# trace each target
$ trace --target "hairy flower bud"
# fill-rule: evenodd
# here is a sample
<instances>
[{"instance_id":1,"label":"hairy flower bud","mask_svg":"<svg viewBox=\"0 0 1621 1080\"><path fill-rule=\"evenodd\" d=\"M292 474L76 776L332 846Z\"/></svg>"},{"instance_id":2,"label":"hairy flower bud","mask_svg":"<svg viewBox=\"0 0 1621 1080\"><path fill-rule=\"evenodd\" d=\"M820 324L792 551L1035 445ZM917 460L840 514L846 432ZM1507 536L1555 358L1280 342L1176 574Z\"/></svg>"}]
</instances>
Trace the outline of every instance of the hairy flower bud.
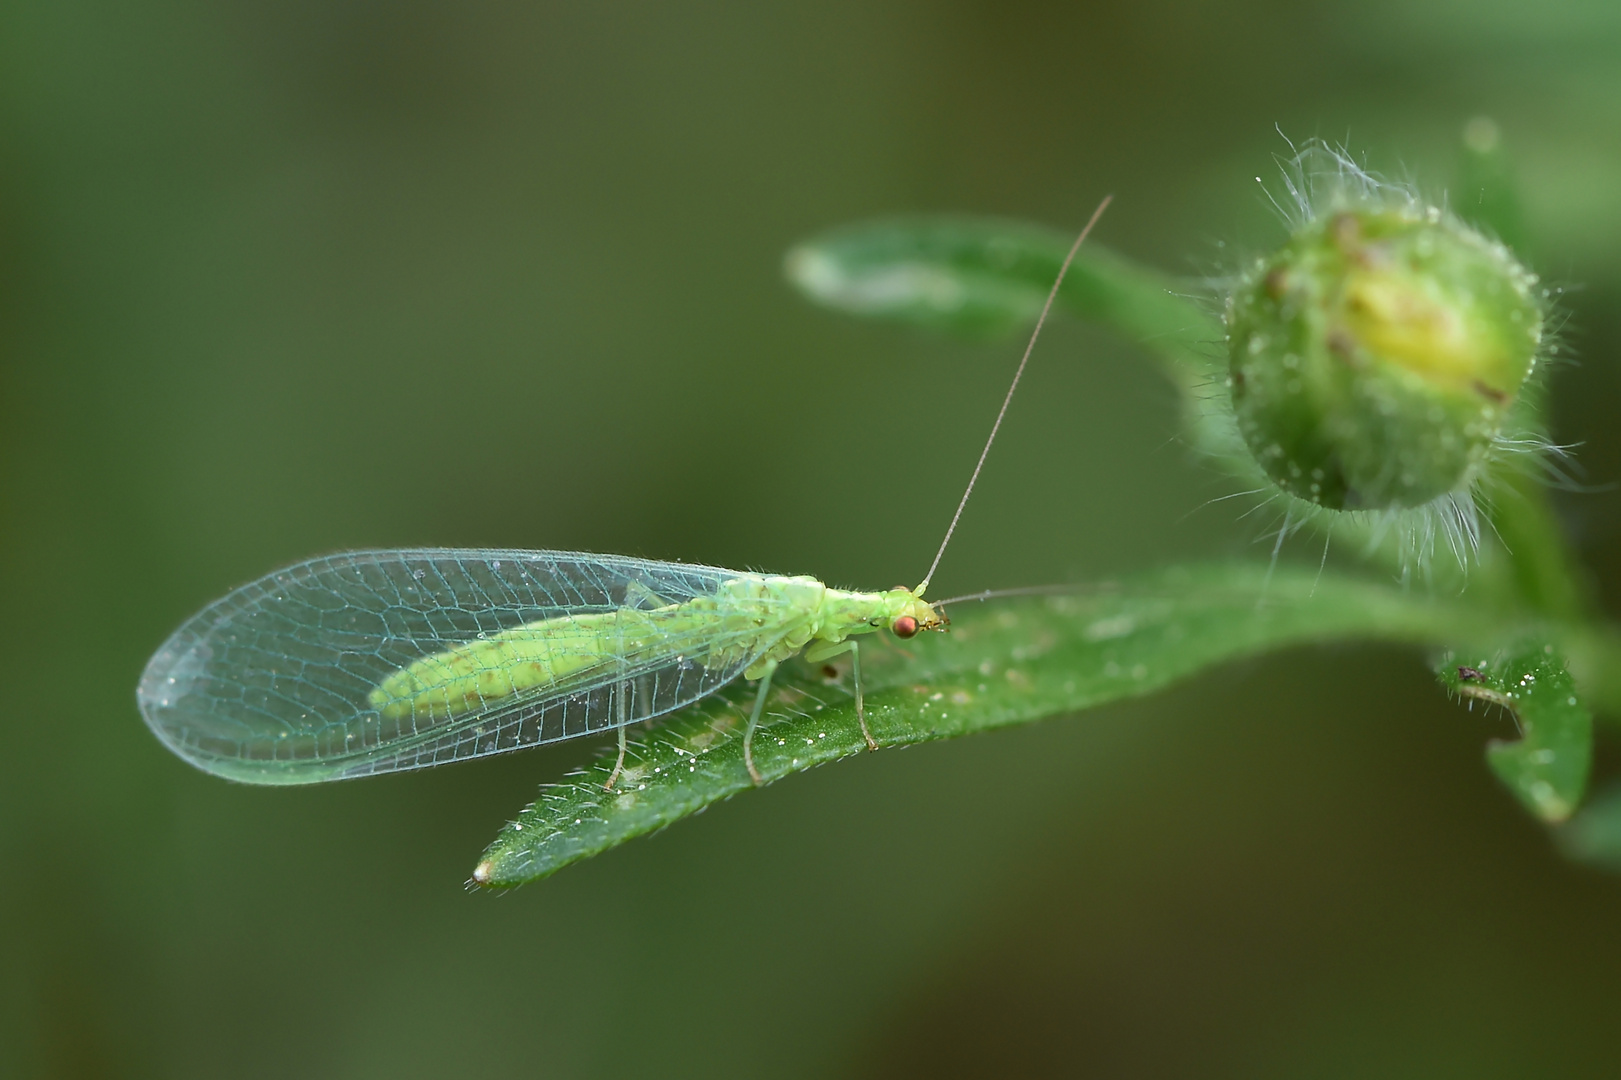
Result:
<instances>
[{"instance_id":1,"label":"hairy flower bud","mask_svg":"<svg viewBox=\"0 0 1621 1080\"><path fill-rule=\"evenodd\" d=\"M1534 289L1536 280L1505 248L1439 211L1417 205L1350 204L1304 220L1283 248L1255 264L1228 298L1227 321L1232 400L1241 436L1265 472L1288 493L1332 510L1412 508L1471 486L1479 476L1516 398L1533 369L1543 333L1543 314Z\"/></svg>"}]
</instances>

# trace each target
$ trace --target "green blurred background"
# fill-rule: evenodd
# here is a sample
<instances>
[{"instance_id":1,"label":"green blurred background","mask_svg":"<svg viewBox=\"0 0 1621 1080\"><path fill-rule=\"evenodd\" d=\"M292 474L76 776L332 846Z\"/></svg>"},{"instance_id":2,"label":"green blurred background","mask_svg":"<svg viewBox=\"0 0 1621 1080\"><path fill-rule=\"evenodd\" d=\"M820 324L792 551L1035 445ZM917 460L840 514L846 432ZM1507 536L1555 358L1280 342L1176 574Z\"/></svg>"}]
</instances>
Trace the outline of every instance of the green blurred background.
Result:
<instances>
[{"instance_id":1,"label":"green blurred background","mask_svg":"<svg viewBox=\"0 0 1621 1080\"><path fill-rule=\"evenodd\" d=\"M132 694L142 663L179 621L231 587L289 561L346 547L425 544L577 548L789 571L869 588L916 580L930 557L1016 358L1016 344L952 342L840 319L797 300L780 278L781 252L806 234L877 213L942 210L1005 214L1076 228L1106 190L1117 194L1098 241L1192 279L1280 237L1256 186L1289 135L1346 139L1376 167L1447 191L1468 117L1496 117L1522 184L1533 261L1572 292L1568 336L1582 361L1556 372L1556 437L1579 442L1593 482L1621 477L1615 358L1621 339L1621 8L1611 0L1053 3L587 4L27 0L0 9L0 636L8 675L0 719L0 1075L57 1077L724 1076L1065 1074L1090 1077L1609 1076L1617 1072L1621 883L1563 863L1482 765L1482 744L1506 723L1447 703L1417 653L1373 647L1300 652L1219 672L1165 696L997 735L856 760L749 796L508 896L465 895L461 881L504 819L599 747L570 745L442 770L299 790L254 790L192 772L145 731ZM937 584L943 592L1110 575L1182 557L1264 556L1260 522L1228 502L1186 513L1229 488L1176 442L1173 394L1131 344L1063 322L1051 328ZM1621 495L1560 495L1560 507L1608 598L1620 583Z\"/></svg>"}]
</instances>

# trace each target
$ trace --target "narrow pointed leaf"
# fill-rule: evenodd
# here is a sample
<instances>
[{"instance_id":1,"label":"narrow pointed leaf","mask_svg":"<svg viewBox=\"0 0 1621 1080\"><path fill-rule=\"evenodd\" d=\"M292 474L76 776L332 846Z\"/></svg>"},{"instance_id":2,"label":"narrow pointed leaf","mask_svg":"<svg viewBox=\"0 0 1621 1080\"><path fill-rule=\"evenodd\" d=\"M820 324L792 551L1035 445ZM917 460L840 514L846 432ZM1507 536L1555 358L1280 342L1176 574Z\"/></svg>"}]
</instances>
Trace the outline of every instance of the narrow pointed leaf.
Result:
<instances>
[{"instance_id":1,"label":"narrow pointed leaf","mask_svg":"<svg viewBox=\"0 0 1621 1080\"><path fill-rule=\"evenodd\" d=\"M787 276L811 301L849 314L887 319L947 332L985 336L1028 329L1039 312L1075 235L1036 224L990 218L936 215L857 223L825 233L795 246L784 259ZM1188 437L1202 452L1250 484L1259 475L1226 411L1209 407L1213 389L1226 381L1224 330L1219 320L1163 274L1125 259L1090 238L1080 250L1063 282L1055 309L1110 329L1152 355L1180 392Z\"/></svg>"},{"instance_id":2,"label":"narrow pointed leaf","mask_svg":"<svg viewBox=\"0 0 1621 1080\"><path fill-rule=\"evenodd\" d=\"M851 314L889 319L940 330L975 335L1005 334L1028 328L1040 310L1075 234L1032 224L998 219L942 216L856 223L797 244L785 257L787 278L814 302ZM1196 303L1177 292L1173 280L1119 256L1091 239L1080 250L1060 290L1059 308L1112 329L1173 363L1179 376L1207 379L1223 366L1218 357L1222 333L1219 323Z\"/></svg>"},{"instance_id":3,"label":"narrow pointed leaf","mask_svg":"<svg viewBox=\"0 0 1621 1080\"><path fill-rule=\"evenodd\" d=\"M1280 567L1269 579L1264 565L1180 568L1073 595L954 606L952 633L915 638L903 648L870 640L862 655L868 721L880 747L898 747L984 731L1144 695L1219 663L1305 643L1364 638L1429 643L1488 635L1491 621L1474 610L1361 579ZM624 772L612 791L604 791L613 755L550 789L501 831L474 873L477 884L508 886L535 879L753 788L742 755L742 736L754 689L741 682L650 729L637 728ZM755 759L767 782L866 750L856 717L847 665L828 678L823 667L794 662L782 666L754 745Z\"/></svg>"}]
</instances>

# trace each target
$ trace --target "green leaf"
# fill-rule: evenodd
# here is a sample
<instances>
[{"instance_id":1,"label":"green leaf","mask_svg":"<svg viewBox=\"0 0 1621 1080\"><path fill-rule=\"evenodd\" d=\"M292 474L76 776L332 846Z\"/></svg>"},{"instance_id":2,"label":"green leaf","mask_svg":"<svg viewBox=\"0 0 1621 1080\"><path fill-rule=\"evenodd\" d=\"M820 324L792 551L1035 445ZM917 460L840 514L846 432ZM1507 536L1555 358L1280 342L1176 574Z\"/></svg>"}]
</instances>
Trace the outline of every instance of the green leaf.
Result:
<instances>
[{"instance_id":1,"label":"green leaf","mask_svg":"<svg viewBox=\"0 0 1621 1080\"><path fill-rule=\"evenodd\" d=\"M1357 578L1299 570L1243 565L1176 569L1082 592L1028 600L956 604L951 632L900 643L870 638L862 653L866 708L871 731L882 748L904 746L980 732L1144 695L1215 664L1303 643L1362 638L1416 642L1481 640L1491 621L1473 609ZM742 736L754 690L741 682L663 722L634 742L615 790L604 791L612 756L544 792L499 834L474 873L476 883L503 887L529 881L754 788L743 763ZM846 665L829 677L821 667L791 661L780 668L754 748L757 765L768 782L864 751Z\"/></svg>"},{"instance_id":2,"label":"green leaf","mask_svg":"<svg viewBox=\"0 0 1621 1080\"><path fill-rule=\"evenodd\" d=\"M887 319L943 331L980 336L1015 332L1034 323L1075 235L1032 223L989 218L934 216L860 222L825 233L791 248L784 261L787 278L814 302L849 314ZM1251 486L1260 473L1247 454L1227 413L1211 407L1212 387L1226 384L1225 333L1220 321L1197 302L1178 292L1171 278L1121 257L1090 238L1077 254L1059 292L1056 308L1114 331L1154 356L1181 394L1185 426L1194 445Z\"/></svg>"},{"instance_id":3,"label":"green leaf","mask_svg":"<svg viewBox=\"0 0 1621 1080\"><path fill-rule=\"evenodd\" d=\"M901 321L938 330L977 335L1002 334L1029 327L1038 314L1075 235L1039 225L996 219L961 217L918 217L859 223L828 232L792 248L784 260L787 276L810 300L846 313ZM1225 367L1219 356L1222 331L1218 321L1187 297L1176 294L1173 281L1088 240L1076 257L1060 291L1059 307L1077 316L1112 328L1170 362L1178 379L1207 380Z\"/></svg>"},{"instance_id":4,"label":"green leaf","mask_svg":"<svg viewBox=\"0 0 1621 1080\"><path fill-rule=\"evenodd\" d=\"M1538 643L1504 652L1462 660L1454 653L1445 657L1439 673L1443 684L1469 702L1480 701L1507 709L1514 717L1522 735L1518 741L1493 741L1487 748L1487 759L1493 771L1534 815L1549 823L1567 820L1582 800L1592 759L1592 715L1578 696L1564 659L1552 644Z\"/></svg>"}]
</instances>

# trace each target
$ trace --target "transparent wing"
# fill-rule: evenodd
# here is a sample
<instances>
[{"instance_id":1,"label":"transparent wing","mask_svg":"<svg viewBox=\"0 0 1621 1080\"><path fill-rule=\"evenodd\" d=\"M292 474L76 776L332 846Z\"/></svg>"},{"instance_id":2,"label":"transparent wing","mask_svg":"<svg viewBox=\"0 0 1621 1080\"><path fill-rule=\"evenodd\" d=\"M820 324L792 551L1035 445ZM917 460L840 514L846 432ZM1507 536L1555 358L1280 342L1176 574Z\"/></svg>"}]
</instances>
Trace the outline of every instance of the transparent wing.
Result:
<instances>
[{"instance_id":1,"label":"transparent wing","mask_svg":"<svg viewBox=\"0 0 1621 1080\"><path fill-rule=\"evenodd\" d=\"M743 575L719 568L580 553L443 549L350 552L303 562L236 589L183 624L148 663L138 688L139 705L150 728L176 753L208 772L251 783L292 784L419 768L566 739L661 715L714 692L744 671L759 649L735 649L733 661L712 669L694 661L719 643L714 628L701 623L664 634L645 648L611 655L555 684L504 696L449 717L411 709L403 717L372 706L373 691L388 677L424 658L534 622L682 602L716 593L723 583Z\"/></svg>"}]
</instances>

